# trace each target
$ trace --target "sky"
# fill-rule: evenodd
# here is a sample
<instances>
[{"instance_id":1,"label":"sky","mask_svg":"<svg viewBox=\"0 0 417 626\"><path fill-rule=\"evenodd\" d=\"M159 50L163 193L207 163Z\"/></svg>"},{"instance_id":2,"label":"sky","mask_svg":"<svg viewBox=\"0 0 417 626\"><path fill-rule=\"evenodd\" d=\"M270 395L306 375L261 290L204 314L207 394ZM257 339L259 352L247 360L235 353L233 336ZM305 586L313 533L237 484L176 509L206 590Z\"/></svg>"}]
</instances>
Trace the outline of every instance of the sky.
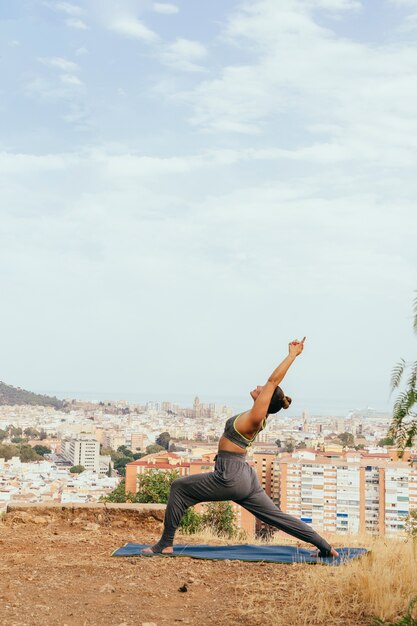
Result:
<instances>
[{"instance_id":1,"label":"sky","mask_svg":"<svg viewBox=\"0 0 417 626\"><path fill-rule=\"evenodd\" d=\"M265 380L286 354L288 341L307 335L305 349L281 385L294 399L292 411L341 412L368 405L383 410L390 408L389 383L391 369L400 358L415 359L416 339L412 332L412 302L416 295L417 89L417 0L209 0L152 1L148 0L0 0L0 322L1 326L0 379L29 390L105 394L151 394L166 399L180 393L215 402L227 397L249 398L248 391Z\"/></svg>"}]
</instances>

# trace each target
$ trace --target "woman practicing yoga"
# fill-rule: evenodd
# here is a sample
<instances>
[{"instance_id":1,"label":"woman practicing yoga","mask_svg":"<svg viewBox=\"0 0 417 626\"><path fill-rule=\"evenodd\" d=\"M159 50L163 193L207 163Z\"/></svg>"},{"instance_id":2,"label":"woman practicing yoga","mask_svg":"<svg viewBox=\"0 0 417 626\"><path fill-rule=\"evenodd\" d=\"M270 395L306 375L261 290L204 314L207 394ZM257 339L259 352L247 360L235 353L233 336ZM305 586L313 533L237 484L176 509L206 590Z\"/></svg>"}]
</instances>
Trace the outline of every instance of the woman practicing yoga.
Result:
<instances>
[{"instance_id":1,"label":"woman practicing yoga","mask_svg":"<svg viewBox=\"0 0 417 626\"><path fill-rule=\"evenodd\" d=\"M320 551L311 556L330 557L340 556L333 547L307 524L281 511L265 492L260 484L255 470L246 461L246 448L251 445L259 432L265 428L268 415L276 413L282 408L288 408L292 399L285 396L279 385L293 362L304 349L305 336L302 341L294 340L289 345L289 353L273 372L264 386L259 386L250 392L254 403L251 409L227 420L224 432L219 441L218 453L215 458L215 468L213 472L191 475L179 478L173 481L165 514L163 535L154 546L142 550L142 554L169 554L173 552L174 535L187 508L201 502L231 500L248 510L257 518L299 539L315 545Z\"/></svg>"}]
</instances>

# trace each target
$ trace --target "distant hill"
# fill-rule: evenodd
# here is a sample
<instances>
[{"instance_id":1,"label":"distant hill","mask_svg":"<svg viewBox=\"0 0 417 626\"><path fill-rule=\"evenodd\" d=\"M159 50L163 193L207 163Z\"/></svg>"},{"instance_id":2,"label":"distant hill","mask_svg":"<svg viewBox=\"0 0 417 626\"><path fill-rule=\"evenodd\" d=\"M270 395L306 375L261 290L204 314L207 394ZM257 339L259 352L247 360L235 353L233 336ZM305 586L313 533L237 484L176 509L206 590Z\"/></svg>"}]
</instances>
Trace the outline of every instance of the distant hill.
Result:
<instances>
[{"instance_id":1,"label":"distant hill","mask_svg":"<svg viewBox=\"0 0 417 626\"><path fill-rule=\"evenodd\" d=\"M0 405L28 405L51 406L55 407L57 409L63 408L64 402L55 397L51 397L46 395L36 394L26 390L8 385L1 381L0 382Z\"/></svg>"}]
</instances>

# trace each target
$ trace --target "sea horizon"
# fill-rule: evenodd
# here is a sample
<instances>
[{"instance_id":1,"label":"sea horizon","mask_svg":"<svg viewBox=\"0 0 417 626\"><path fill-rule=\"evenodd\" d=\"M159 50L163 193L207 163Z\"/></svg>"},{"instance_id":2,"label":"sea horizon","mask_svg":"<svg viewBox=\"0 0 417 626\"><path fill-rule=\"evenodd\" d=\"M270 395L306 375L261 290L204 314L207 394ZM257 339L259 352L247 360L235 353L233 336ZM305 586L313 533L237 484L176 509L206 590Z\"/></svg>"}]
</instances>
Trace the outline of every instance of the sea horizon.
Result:
<instances>
[{"instance_id":1,"label":"sea horizon","mask_svg":"<svg viewBox=\"0 0 417 626\"><path fill-rule=\"evenodd\" d=\"M61 400L68 399L96 402L125 401L131 404L139 404L144 405L149 402L155 403L170 402L178 405L182 408L187 407L192 407L195 397L199 397L200 401L205 404L212 404L225 405L237 412L249 409L251 405L251 400L242 396L216 394L184 392L127 391L126 392L114 391L69 390L37 389L36 393L54 396ZM379 406L373 403L364 403L358 402L354 404L349 403L345 400L327 397L328 405L323 407L320 399L301 396L295 400L290 408L285 414L291 417L301 416L302 411L306 411L312 417L345 417L353 412L361 413L365 416L378 415L390 417L390 408L387 403L379 403Z\"/></svg>"}]
</instances>

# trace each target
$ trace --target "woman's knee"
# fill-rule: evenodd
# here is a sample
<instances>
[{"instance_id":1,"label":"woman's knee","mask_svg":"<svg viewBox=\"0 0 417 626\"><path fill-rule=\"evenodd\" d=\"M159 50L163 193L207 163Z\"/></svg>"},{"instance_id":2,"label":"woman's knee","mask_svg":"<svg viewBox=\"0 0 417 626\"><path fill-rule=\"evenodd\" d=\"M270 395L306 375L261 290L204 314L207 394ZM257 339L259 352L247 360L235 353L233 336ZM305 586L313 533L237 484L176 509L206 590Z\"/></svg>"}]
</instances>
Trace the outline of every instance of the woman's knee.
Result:
<instances>
[{"instance_id":1,"label":"woman's knee","mask_svg":"<svg viewBox=\"0 0 417 626\"><path fill-rule=\"evenodd\" d=\"M176 478L171 484L170 487L170 491L172 492L176 492L182 489L182 488L184 481L184 477L178 477L180 478Z\"/></svg>"}]
</instances>

